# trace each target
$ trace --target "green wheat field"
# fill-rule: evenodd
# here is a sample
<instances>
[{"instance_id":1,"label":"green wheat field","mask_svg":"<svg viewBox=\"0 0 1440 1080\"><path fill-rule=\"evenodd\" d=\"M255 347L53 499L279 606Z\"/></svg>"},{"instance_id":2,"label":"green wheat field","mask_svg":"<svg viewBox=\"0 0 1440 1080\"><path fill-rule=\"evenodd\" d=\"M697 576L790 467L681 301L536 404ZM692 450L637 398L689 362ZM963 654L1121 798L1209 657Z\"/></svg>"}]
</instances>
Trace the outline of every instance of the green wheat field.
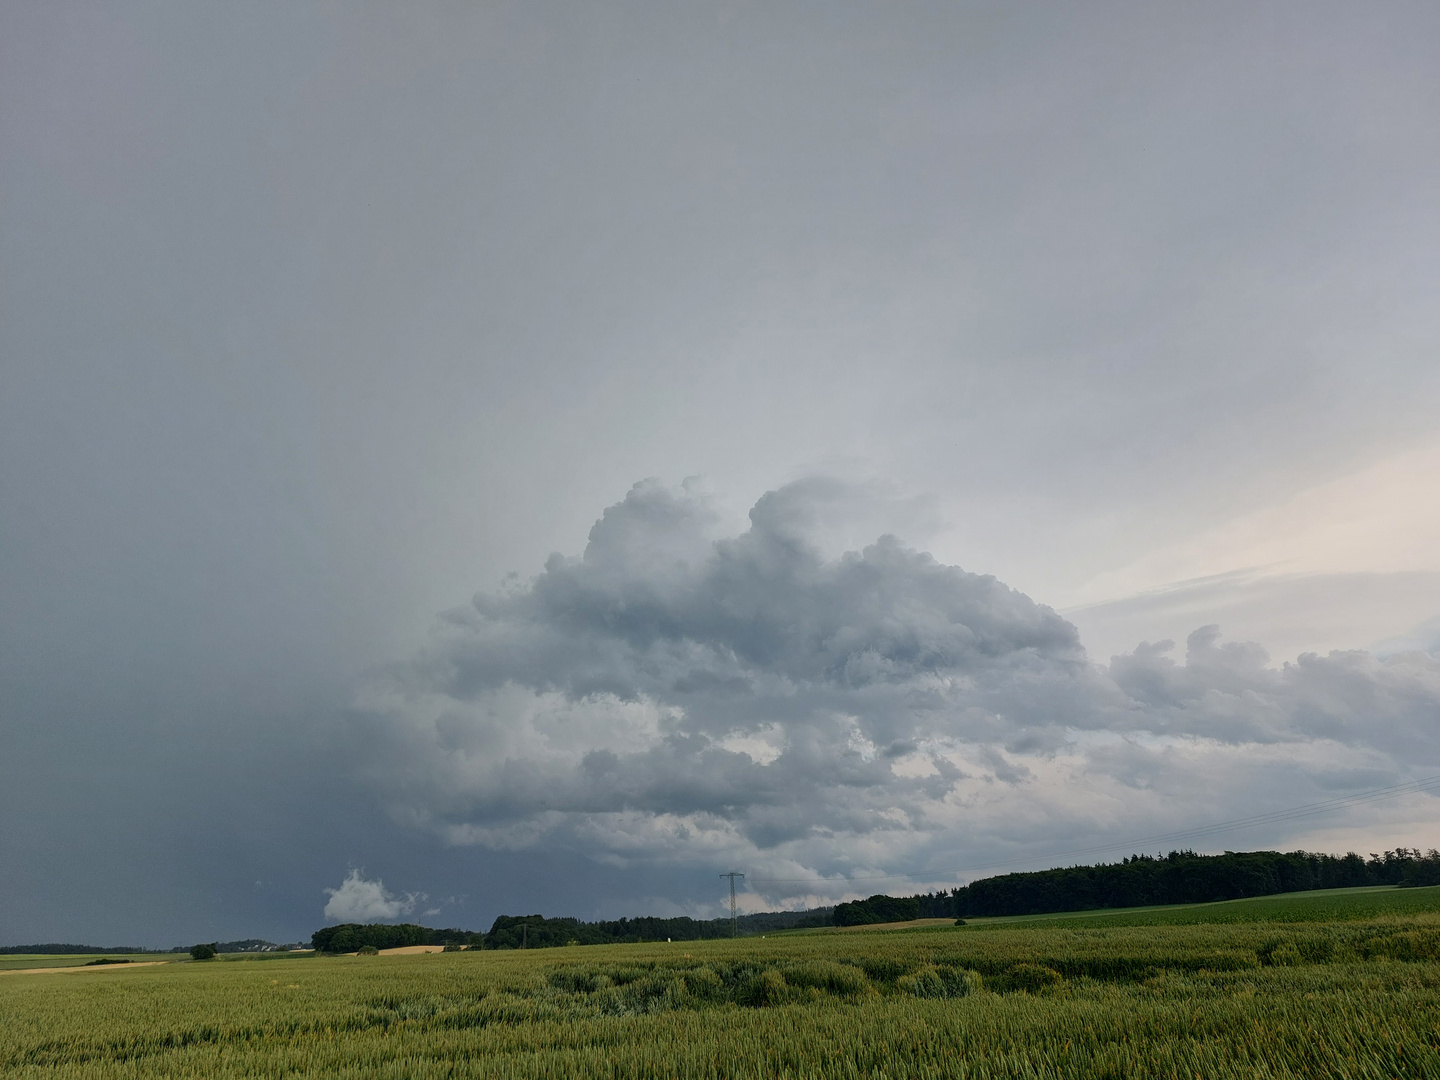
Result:
<instances>
[{"instance_id":1,"label":"green wheat field","mask_svg":"<svg viewBox=\"0 0 1440 1080\"><path fill-rule=\"evenodd\" d=\"M850 932L810 931L719 941L395 956L240 958L64 973L0 975L0 1073L23 1077L606 1077L928 1077L1440 1078L1440 888L1350 890L1175 908L976 922L966 926Z\"/></svg>"}]
</instances>

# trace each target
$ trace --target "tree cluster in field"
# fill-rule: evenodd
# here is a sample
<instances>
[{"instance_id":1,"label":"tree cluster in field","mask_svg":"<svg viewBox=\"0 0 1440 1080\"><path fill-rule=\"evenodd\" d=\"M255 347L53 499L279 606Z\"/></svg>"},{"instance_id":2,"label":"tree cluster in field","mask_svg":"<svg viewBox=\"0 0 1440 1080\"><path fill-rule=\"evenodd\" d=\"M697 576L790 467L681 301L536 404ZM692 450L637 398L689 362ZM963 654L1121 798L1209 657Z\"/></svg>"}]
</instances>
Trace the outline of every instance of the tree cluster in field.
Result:
<instances>
[{"instance_id":1,"label":"tree cluster in field","mask_svg":"<svg viewBox=\"0 0 1440 1080\"><path fill-rule=\"evenodd\" d=\"M452 928L434 929L414 924L366 924L348 923L323 928L311 935L311 946L319 953L348 953L423 945L485 947L486 934L478 932Z\"/></svg>"},{"instance_id":2,"label":"tree cluster in field","mask_svg":"<svg viewBox=\"0 0 1440 1080\"><path fill-rule=\"evenodd\" d=\"M345 953L356 952L367 946L384 949L432 944L431 936L439 932L414 924L361 924L349 923L323 928L312 934L311 942L314 949L322 953Z\"/></svg>"},{"instance_id":3,"label":"tree cluster in field","mask_svg":"<svg viewBox=\"0 0 1440 1080\"><path fill-rule=\"evenodd\" d=\"M1402 848L1364 858L1353 852L1343 856L1304 852L1229 852L1219 855L1199 855L1192 851L1173 851L1164 856L1137 855L1117 863L1009 874L978 880L962 888L912 897L917 914L900 914L883 902L894 898L880 896L835 907L835 925L855 925L925 918L958 918L1033 914L1171 904L1200 903L1320 889L1384 885L1415 886L1440 885L1440 851Z\"/></svg>"},{"instance_id":4,"label":"tree cluster in field","mask_svg":"<svg viewBox=\"0 0 1440 1080\"><path fill-rule=\"evenodd\" d=\"M842 903L835 906L832 917L833 926L867 925L881 923L904 922L930 916L922 915L921 897L898 898L878 893L865 900Z\"/></svg>"}]
</instances>

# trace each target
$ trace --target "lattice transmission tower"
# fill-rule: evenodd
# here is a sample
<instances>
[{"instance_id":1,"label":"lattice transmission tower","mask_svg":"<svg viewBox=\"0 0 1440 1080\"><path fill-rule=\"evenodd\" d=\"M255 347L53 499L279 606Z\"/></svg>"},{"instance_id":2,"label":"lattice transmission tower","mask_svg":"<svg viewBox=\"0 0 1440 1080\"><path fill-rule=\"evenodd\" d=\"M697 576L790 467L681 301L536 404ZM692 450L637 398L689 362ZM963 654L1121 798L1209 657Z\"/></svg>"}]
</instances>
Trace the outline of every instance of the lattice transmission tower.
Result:
<instances>
[{"instance_id":1,"label":"lattice transmission tower","mask_svg":"<svg viewBox=\"0 0 1440 1080\"><path fill-rule=\"evenodd\" d=\"M732 922L732 938L737 936L737 928L738 924L735 885L736 878L744 879L745 873L731 871L717 876L729 879L729 899Z\"/></svg>"}]
</instances>

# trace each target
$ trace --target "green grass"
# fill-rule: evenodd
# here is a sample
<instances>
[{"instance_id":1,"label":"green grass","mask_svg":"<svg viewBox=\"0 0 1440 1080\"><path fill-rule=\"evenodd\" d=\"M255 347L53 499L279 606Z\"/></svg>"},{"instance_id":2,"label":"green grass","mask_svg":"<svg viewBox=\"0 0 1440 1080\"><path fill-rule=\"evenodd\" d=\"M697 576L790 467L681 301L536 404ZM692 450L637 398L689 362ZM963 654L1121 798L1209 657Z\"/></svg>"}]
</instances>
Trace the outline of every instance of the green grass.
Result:
<instances>
[{"instance_id":1,"label":"green grass","mask_svg":"<svg viewBox=\"0 0 1440 1080\"><path fill-rule=\"evenodd\" d=\"M1440 911L1440 886L1402 889L1390 885L1309 891L1211 903L1111 909L1033 915L970 919L971 925L1026 924L1062 921L1071 925L1178 925L1221 922L1302 922L1342 920Z\"/></svg>"},{"instance_id":2,"label":"green grass","mask_svg":"<svg viewBox=\"0 0 1440 1080\"><path fill-rule=\"evenodd\" d=\"M1215 1077L1440 1077L1440 911L1364 911L1365 893L1310 898L1332 913L1328 919L1294 919L1294 898L1274 903L1276 919L1136 925L1059 920L903 931L768 935L765 939L384 957L285 957L265 963L191 963L90 974L10 975L0 981L0 1075L40 1078L193 1077L324 1075L351 1077L886 1077Z\"/></svg>"}]
</instances>

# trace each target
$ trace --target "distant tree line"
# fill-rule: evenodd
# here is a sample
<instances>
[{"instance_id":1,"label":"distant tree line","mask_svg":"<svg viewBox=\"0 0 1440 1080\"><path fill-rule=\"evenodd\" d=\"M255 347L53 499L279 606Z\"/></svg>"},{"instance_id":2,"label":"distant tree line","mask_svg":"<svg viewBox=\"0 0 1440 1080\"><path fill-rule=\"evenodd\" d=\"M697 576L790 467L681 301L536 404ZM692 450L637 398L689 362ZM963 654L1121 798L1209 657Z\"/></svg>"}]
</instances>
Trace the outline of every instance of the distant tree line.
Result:
<instances>
[{"instance_id":1,"label":"distant tree line","mask_svg":"<svg viewBox=\"0 0 1440 1080\"><path fill-rule=\"evenodd\" d=\"M264 939L252 939L210 943L218 954L258 952L289 952L294 946L287 944L277 944ZM168 951L172 953L183 953L188 951L189 947L185 946L177 946Z\"/></svg>"},{"instance_id":2,"label":"distant tree line","mask_svg":"<svg viewBox=\"0 0 1440 1080\"><path fill-rule=\"evenodd\" d=\"M42 943L38 944L0 947L0 955L38 954L45 955L136 954L146 951L136 947L104 947L63 943Z\"/></svg>"},{"instance_id":3,"label":"distant tree line","mask_svg":"<svg viewBox=\"0 0 1440 1080\"><path fill-rule=\"evenodd\" d=\"M1440 885L1440 851L1401 848L1364 858L1353 852L1342 856L1304 852L1229 852L1219 855L1201 855L1191 851L1173 851L1163 856L1136 855L1121 862L1009 874L977 880L962 888L901 899L882 896L835 906L833 920L836 925L855 925L925 918L957 918L1048 913L1096 909L1207 902L1330 888L1385 885L1414 886ZM891 906L909 901L915 908Z\"/></svg>"},{"instance_id":4,"label":"distant tree line","mask_svg":"<svg viewBox=\"0 0 1440 1080\"><path fill-rule=\"evenodd\" d=\"M749 935L804 927L865 925L928 918L964 918L1217 901L1330 888L1382 885L1419 886L1440 885L1440 851L1401 848L1370 856L1264 851L1201 855L1191 851L1173 851L1163 856L1135 855L1120 862L1003 875L982 879L949 891L898 897L879 894L866 899L800 912L769 912L739 917L738 932ZM515 949L665 940L686 941L730 937L731 920L645 917L590 922L538 915L497 917L488 932L428 928L414 924L345 924L323 928L312 935L312 945L318 952L341 953L419 945L455 945L486 949ZM32 946L25 951L108 951L76 946Z\"/></svg>"},{"instance_id":5,"label":"distant tree line","mask_svg":"<svg viewBox=\"0 0 1440 1080\"><path fill-rule=\"evenodd\" d=\"M483 938L483 948L537 948L579 944L584 945L667 940L688 941L731 937L731 919L697 920L687 917L668 918L644 917L588 922L572 918L547 918L538 914L526 916L499 916ZM749 935L788 929L829 925L830 909L822 908L807 911L761 913L738 917L734 930Z\"/></svg>"},{"instance_id":6,"label":"distant tree line","mask_svg":"<svg viewBox=\"0 0 1440 1080\"><path fill-rule=\"evenodd\" d=\"M321 953L344 953L355 952L366 946L382 949L428 944L432 944L431 936L437 932L415 924L364 924L349 923L322 928L311 935L312 948Z\"/></svg>"},{"instance_id":7,"label":"distant tree line","mask_svg":"<svg viewBox=\"0 0 1440 1080\"><path fill-rule=\"evenodd\" d=\"M428 928L412 924L346 924L324 928L312 934L312 946L320 953L353 953L366 946L383 949L417 945L459 945L484 949L546 948L576 944L582 945L665 940L684 941L729 937L732 929L729 918L711 920L647 917L591 922L566 917L548 918L538 914L525 916L498 916L488 932ZM775 912L741 916L737 921L739 931L746 935L807 926L824 926L830 923L831 912L829 907L800 912Z\"/></svg>"},{"instance_id":8,"label":"distant tree line","mask_svg":"<svg viewBox=\"0 0 1440 1080\"><path fill-rule=\"evenodd\" d=\"M651 917L623 918L617 920L586 922L573 918L546 918L540 915L498 917L485 937L485 948L536 948L579 944L583 945L666 940L686 941L730 937L732 930L730 920L695 920L688 917L669 918Z\"/></svg>"}]
</instances>

